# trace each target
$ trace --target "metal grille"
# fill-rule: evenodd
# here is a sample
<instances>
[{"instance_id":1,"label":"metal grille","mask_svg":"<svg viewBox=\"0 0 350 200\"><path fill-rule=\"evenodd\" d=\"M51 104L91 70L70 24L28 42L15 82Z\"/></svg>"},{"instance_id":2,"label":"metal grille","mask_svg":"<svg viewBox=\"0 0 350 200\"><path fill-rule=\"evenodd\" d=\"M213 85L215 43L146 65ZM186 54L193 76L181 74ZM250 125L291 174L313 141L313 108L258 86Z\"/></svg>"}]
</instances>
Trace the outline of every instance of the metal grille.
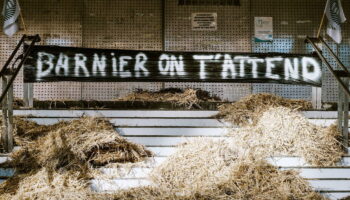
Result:
<instances>
[{"instance_id":1,"label":"metal grille","mask_svg":"<svg viewBox=\"0 0 350 200\"><path fill-rule=\"evenodd\" d=\"M81 27L81 9L80 5L81 1L62 0L59 4L57 1L39 0L22 0L20 3L24 20L25 20L27 31L23 31L23 25L21 24L21 31L13 37L9 38L3 34L0 35L1 51L0 61L2 65L14 48L16 43L20 38L22 34L40 34L42 41L40 44L51 45L76 46L81 46L82 42ZM34 98L41 99L80 99L81 91L81 83L61 82L63 83L35 83ZM22 97L23 93L23 75L21 72L17 78L14 85L14 92L16 97ZM1 1L1 5L3 5L3 1Z\"/></svg>"},{"instance_id":2,"label":"metal grille","mask_svg":"<svg viewBox=\"0 0 350 200\"><path fill-rule=\"evenodd\" d=\"M311 51L311 47L303 43L306 35L315 36L325 4L325 0L241 0L239 6L220 5L216 4L203 6L191 4L183 0L184 5L179 5L180 0L164 0L165 8L165 39L164 50L187 51L205 51L218 52L222 51L237 52L269 52L306 53ZM127 49L163 50L162 33L162 0L121 0L117 1L107 0L63 0L59 1L49 0L21 0L20 3L26 25L27 31L22 30L13 37L9 38L3 34L0 35L0 64L4 64L6 60L22 34L40 34L43 40L40 44L100 48ZM235 100L251 93L268 92L291 98L311 99L311 88L303 86L294 86L274 84L233 84L211 83L91 83L64 82L60 83L34 83L34 97L38 99L84 99L105 100L120 97L138 88L146 89L154 91L164 87L201 88L219 96L224 99ZM255 16L273 17L274 22L274 39L272 43L255 43L252 38L254 30L253 23ZM218 31L191 31L191 17L192 12L216 12L218 16ZM333 102L337 101L338 88L336 83L324 66L323 74L322 101L327 102ZM343 27L343 44L338 46L328 40L339 55L344 64L350 67L350 26L347 22ZM21 73L15 83L14 89L16 97L22 97L23 90L22 75ZM350 1L343 1L343 6L346 14L350 13ZM4 0L0 0L2 6ZM209 0L207 2L217 2Z\"/></svg>"},{"instance_id":3,"label":"metal grille","mask_svg":"<svg viewBox=\"0 0 350 200\"><path fill-rule=\"evenodd\" d=\"M124 0L118 1L102 0L96 1L84 1L83 34L83 46L90 48L134 49L137 50L161 50L162 46L161 27L161 4L159 0ZM82 99L87 100L93 99L98 100L108 100L123 96L131 92L137 88L147 89L153 91L161 89L162 83L135 83L129 82L127 83L82 83Z\"/></svg>"},{"instance_id":4,"label":"metal grille","mask_svg":"<svg viewBox=\"0 0 350 200\"><path fill-rule=\"evenodd\" d=\"M177 6L177 0L166 0L166 14L165 19L166 24L165 35L166 41L165 46L165 50L180 51L203 51L220 52L224 51L231 52L251 52L250 37L250 25L249 14L250 2L247 0L241 0L241 6ZM187 88L187 87L203 89L217 95L223 99L236 100L251 93L251 84L232 84L210 83L166 83L165 86L170 87ZM195 12L214 12L218 13L218 27L217 31L191 31L191 13Z\"/></svg>"},{"instance_id":5,"label":"metal grille","mask_svg":"<svg viewBox=\"0 0 350 200\"><path fill-rule=\"evenodd\" d=\"M327 39L326 42L332 45L330 45L333 51L338 55L340 59L346 67L347 66L349 70L350 68L350 26L349 22L345 22L347 23L342 24L342 33L343 39L342 44L338 45L337 45L327 36L326 35L325 31L323 31L323 36ZM322 92L322 98L323 102L337 102L338 96L338 85L335 79L327 69L326 66L323 66ZM349 19L350 9L350 1L342 1L344 12L347 18ZM329 54L325 54L329 61L332 57ZM335 61L330 62L335 66Z\"/></svg>"},{"instance_id":6,"label":"metal grille","mask_svg":"<svg viewBox=\"0 0 350 200\"><path fill-rule=\"evenodd\" d=\"M252 48L253 52L272 52L295 53L309 53L311 49L304 41L307 35L311 36L315 35L323 12L322 7L324 10L323 0L295 0L291 1L287 0L252 0L252 11L253 15L251 20L254 20L254 17L273 17L273 42L263 42L261 43L252 41ZM278 84L253 84L253 91L255 93L266 92L289 98L298 98L311 100L312 89L308 86L297 86Z\"/></svg>"}]
</instances>

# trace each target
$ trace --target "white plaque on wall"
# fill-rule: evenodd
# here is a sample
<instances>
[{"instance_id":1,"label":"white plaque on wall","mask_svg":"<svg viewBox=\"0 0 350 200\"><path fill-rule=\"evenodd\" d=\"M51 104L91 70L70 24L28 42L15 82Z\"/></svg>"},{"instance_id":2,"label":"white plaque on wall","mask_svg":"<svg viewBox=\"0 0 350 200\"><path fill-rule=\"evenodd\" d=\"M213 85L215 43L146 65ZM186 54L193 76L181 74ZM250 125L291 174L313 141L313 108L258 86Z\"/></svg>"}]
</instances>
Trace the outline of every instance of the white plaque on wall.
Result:
<instances>
[{"instance_id":1,"label":"white plaque on wall","mask_svg":"<svg viewBox=\"0 0 350 200\"><path fill-rule=\"evenodd\" d=\"M192 30L195 31L216 31L217 29L217 13L192 13L191 19L192 25Z\"/></svg>"},{"instance_id":2,"label":"white plaque on wall","mask_svg":"<svg viewBox=\"0 0 350 200\"><path fill-rule=\"evenodd\" d=\"M255 42L271 42L273 39L273 18L271 17L256 17L254 18L255 36Z\"/></svg>"}]
</instances>

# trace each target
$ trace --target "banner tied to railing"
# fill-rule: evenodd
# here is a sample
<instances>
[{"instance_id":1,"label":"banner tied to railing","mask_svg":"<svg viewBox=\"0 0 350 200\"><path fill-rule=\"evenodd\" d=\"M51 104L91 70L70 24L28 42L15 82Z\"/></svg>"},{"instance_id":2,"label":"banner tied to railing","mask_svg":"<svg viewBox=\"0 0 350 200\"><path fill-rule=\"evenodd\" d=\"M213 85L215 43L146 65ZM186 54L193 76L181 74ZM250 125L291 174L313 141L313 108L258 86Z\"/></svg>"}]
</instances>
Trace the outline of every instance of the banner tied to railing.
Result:
<instances>
[{"instance_id":1,"label":"banner tied to railing","mask_svg":"<svg viewBox=\"0 0 350 200\"><path fill-rule=\"evenodd\" d=\"M35 46L24 66L24 82L86 81L91 82L162 82L166 81L173 82L214 82L259 83L274 83L295 84L321 86L321 61L313 55L297 54L265 53L228 53L189 52L140 51L128 50L118 50L64 47L53 46Z\"/></svg>"}]
</instances>

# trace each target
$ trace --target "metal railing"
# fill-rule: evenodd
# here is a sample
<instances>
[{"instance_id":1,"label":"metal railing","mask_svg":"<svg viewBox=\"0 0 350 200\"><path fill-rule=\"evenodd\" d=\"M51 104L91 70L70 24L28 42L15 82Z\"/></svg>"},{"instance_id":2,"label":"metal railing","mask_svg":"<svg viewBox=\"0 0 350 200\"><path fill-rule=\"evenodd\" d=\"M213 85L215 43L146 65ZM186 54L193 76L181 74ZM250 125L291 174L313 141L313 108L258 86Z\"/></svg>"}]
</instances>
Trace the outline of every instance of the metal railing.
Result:
<instances>
[{"instance_id":1,"label":"metal railing","mask_svg":"<svg viewBox=\"0 0 350 200\"><path fill-rule=\"evenodd\" d=\"M349 79L350 75L349 71L332 50L322 37L315 38L307 37L306 42L310 43L315 50L317 54L326 66L338 83L339 87L338 108L338 130L342 132L343 138L343 144L346 149L349 145L349 133L348 129L349 113L349 100L350 96L349 83ZM342 70L338 70L334 69L330 63L323 54L319 47L318 48L317 43L322 44L336 62L337 64Z\"/></svg>"},{"instance_id":2,"label":"metal railing","mask_svg":"<svg viewBox=\"0 0 350 200\"><path fill-rule=\"evenodd\" d=\"M13 83L23 65L23 64L31 51L36 42L40 42L40 38L39 35L31 36L23 35L21 39L1 70L0 73L0 78L2 78L4 76L9 74L12 75L8 83L6 88L3 91L0 97L0 103L1 103L6 95L6 94ZM15 71L11 71L8 67L12 61L14 57L20 48L20 47L26 40L30 40L31 42L28 47L25 51L20 57L21 61L15 69Z\"/></svg>"},{"instance_id":3,"label":"metal railing","mask_svg":"<svg viewBox=\"0 0 350 200\"><path fill-rule=\"evenodd\" d=\"M36 42L40 42L40 38L39 35L29 36L23 35L21 39L13 51L3 67L0 71L0 77L2 80L2 92L0 98L0 102L2 105L2 126L1 143L5 152L11 152L13 148L13 84L16 78L24 63ZM18 52L20 48L26 41L30 41L30 44L24 49L24 53L17 57L13 64L12 63L12 67L13 68L9 67ZM18 59L21 61L17 64Z\"/></svg>"}]
</instances>

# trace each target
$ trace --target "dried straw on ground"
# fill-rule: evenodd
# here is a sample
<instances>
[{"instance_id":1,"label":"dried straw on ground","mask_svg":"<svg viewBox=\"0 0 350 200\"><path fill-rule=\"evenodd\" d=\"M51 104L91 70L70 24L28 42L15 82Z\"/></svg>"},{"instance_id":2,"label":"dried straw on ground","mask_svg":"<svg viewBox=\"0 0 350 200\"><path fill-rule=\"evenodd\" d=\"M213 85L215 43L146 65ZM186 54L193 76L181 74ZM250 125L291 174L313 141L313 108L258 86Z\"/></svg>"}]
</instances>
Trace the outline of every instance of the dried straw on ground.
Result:
<instances>
[{"instance_id":1,"label":"dried straw on ground","mask_svg":"<svg viewBox=\"0 0 350 200\"><path fill-rule=\"evenodd\" d=\"M284 106L296 110L307 110L312 108L311 102L303 100L284 99L284 98L271 94L263 93L255 94L247 96L238 101L231 104L223 104L218 107L219 111L218 118L223 118L225 121L230 122L236 125L243 126L248 125L255 124L260 117L262 113L270 107Z\"/></svg>"},{"instance_id":2,"label":"dried straw on ground","mask_svg":"<svg viewBox=\"0 0 350 200\"><path fill-rule=\"evenodd\" d=\"M116 199L133 199L144 200L148 199L157 200L170 200L174 199L187 200L204 200L211 199L216 200L239 199L254 199L258 200L265 199L325 199L320 195L313 191L306 181L301 178L296 171L290 170L281 171L262 160L257 160L248 152L244 153L230 144L226 139L216 140L209 138L202 138L193 140L179 147L178 151L153 171L151 177L154 182L154 186L136 188L119 192L113 197Z\"/></svg>"},{"instance_id":3,"label":"dried straw on ground","mask_svg":"<svg viewBox=\"0 0 350 200\"><path fill-rule=\"evenodd\" d=\"M312 124L300 113L289 108L283 107L271 107L263 113L257 122L256 126L246 128L232 131L230 134L232 137L233 145L249 150L254 151L255 155L258 156L267 157L275 155L292 156L300 156L308 163L314 166L331 166L336 164L344 153L340 139L341 135L337 130L335 125L326 128Z\"/></svg>"},{"instance_id":4,"label":"dried straw on ground","mask_svg":"<svg viewBox=\"0 0 350 200\"><path fill-rule=\"evenodd\" d=\"M61 173L57 172L50 172L45 169L43 169L32 175L25 178L19 182L18 189L15 195L11 196L10 200L11 199L25 199L46 200L48 199L53 200L74 200L89 199L89 195L91 192L88 187L89 185L88 181L85 180L80 177L78 172L74 173L66 172Z\"/></svg>"},{"instance_id":5,"label":"dried straw on ground","mask_svg":"<svg viewBox=\"0 0 350 200\"><path fill-rule=\"evenodd\" d=\"M129 142L123 138L116 132L111 124L106 120L100 118L86 117L82 117L82 118L61 124L60 128L54 130L23 147L20 151L16 152L13 156L15 167L20 168L26 166L32 166L32 170L35 166L46 167L52 169L77 165L87 162L94 165L105 165L112 162L137 162L142 160L147 157L151 156L151 152L147 150L141 145L136 144Z\"/></svg>"},{"instance_id":6,"label":"dried straw on ground","mask_svg":"<svg viewBox=\"0 0 350 200\"><path fill-rule=\"evenodd\" d=\"M31 142L31 141L35 140L40 137L44 136L50 132L51 131L67 125L67 122L63 121L61 121L58 123L51 125L40 125L35 122L22 117L15 116L14 119L15 137L14 137L16 145L23 145L23 143Z\"/></svg>"},{"instance_id":7,"label":"dried straw on ground","mask_svg":"<svg viewBox=\"0 0 350 200\"><path fill-rule=\"evenodd\" d=\"M6 167L12 167L16 168L16 175L0 185L0 199L10 195L13 200L18 195L23 199L31 199L36 195L41 196L33 199L45 199L44 192L53 193L49 198L58 199L64 198L69 199L78 199L84 192L90 190L84 187L86 181L90 179L92 174L92 167L114 163L136 162L141 161L153 154L141 145L135 144L128 141L121 137L107 120L101 118L87 117L82 118L68 122L61 122L60 126L38 137L34 140L24 144L19 151L15 152L12 156L12 161L6 164ZM66 198L64 189L59 192L59 186L69 187L74 191L76 187L76 194L68 194ZM46 184L45 186L38 183ZM57 187L50 187L57 185Z\"/></svg>"},{"instance_id":8,"label":"dried straw on ground","mask_svg":"<svg viewBox=\"0 0 350 200\"><path fill-rule=\"evenodd\" d=\"M173 88L168 88L155 92L140 90L132 93L124 97L117 99L119 101L131 101L154 102L169 102L190 108L194 106L199 106L198 103L203 102L209 102L222 101L217 97L213 97L207 92L202 90L188 89L184 90Z\"/></svg>"},{"instance_id":9,"label":"dried straw on ground","mask_svg":"<svg viewBox=\"0 0 350 200\"><path fill-rule=\"evenodd\" d=\"M28 120L24 117L18 116L14 116L14 139L15 145L21 145L19 146L25 145L25 144L37 139L38 138L44 136L49 132L63 126L67 126L67 122L61 121L58 123L51 125L40 125L33 121ZM0 126L2 126L2 118L0 114ZM0 134L1 136L3 130L1 128L0 130Z\"/></svg>"},{"instance_id":10,"label":"dried straw on ground","mask_svg":"<svg viewBox=\"0 0 350 200\"><path fill-rule=\"evenodd\" d=\"M227 181L229 178L230 170L234 164L239 155L236 149L231 148L229 144L223 140L216 141L208 138L199 138L179 147L178 148L177 152L172 155L163 163L152 172L151 179L155 182L165 187L180 193L185 193L188 191L199 191L208 189L217 184L223 181Z\"/></svg>"}]
</instances>

